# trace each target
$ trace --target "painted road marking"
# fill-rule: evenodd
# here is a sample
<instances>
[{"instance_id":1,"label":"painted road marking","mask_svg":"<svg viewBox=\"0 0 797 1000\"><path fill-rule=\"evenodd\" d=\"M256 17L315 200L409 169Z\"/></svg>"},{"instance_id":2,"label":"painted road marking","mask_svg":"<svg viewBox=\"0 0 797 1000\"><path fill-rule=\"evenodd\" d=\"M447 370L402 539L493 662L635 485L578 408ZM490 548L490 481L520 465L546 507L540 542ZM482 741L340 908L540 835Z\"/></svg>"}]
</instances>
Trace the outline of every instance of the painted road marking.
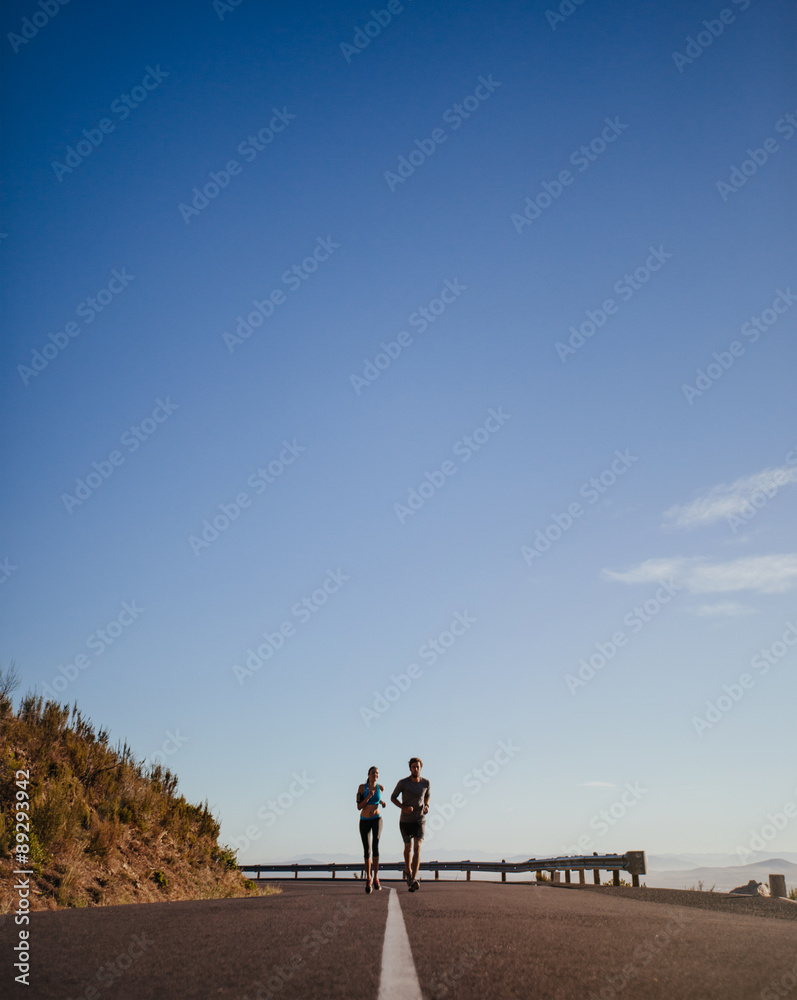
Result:
<instances>
[{"instance_id":1,"label":"painted road marking","mask_svg":"<svg viewBox=\"0 0 797 1000\"><path fill-rule=\"evenodd\" d=\"M423 1000L415 966L396 889L389 888L388 910L383 948L380 984L378 1000Z\"/></svg>"}]
</instances>

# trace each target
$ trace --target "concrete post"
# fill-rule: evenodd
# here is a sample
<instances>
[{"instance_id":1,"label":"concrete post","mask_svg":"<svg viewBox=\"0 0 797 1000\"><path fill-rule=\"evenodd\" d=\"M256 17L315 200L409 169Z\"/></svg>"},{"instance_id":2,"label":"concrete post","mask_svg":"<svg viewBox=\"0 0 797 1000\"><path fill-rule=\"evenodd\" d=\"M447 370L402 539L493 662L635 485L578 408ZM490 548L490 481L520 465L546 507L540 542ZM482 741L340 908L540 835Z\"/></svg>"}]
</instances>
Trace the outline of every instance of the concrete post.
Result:
<instances>
[{"instance_id":1,"label":"concrete post","mask_svg":"<svg viewBox=\"0 0 797 1000\"><path fill-rule=\"evenodd\" d=\"M785 875L781 874L769 874L769 885L771 897L776 898L787 898Z\"/></svg>"}]
</instances>

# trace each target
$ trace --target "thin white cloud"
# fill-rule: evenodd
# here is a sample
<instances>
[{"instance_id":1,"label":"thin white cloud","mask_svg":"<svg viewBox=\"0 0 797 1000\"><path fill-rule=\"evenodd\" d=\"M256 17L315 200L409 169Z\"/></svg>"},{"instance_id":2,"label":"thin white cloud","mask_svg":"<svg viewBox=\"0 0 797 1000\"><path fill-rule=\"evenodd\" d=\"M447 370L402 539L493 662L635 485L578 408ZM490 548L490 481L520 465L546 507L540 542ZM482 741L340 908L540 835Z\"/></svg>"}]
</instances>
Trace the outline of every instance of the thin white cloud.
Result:
<instances>
[{"instance_id":1,"label":"thin white cloud","mask_svg":"<svg viewBox=\"0 0 797 1000\"><path fill-rule=\"evenodd\" d=\"M722 603L701 605L694 609L692 613L699 617L737 617L757 613L755 609L736 602L724 602Z\"/></svg>"},{"instance_id":2,"label":"thin white cloud","mask_svg":"<svg viewBox=\"0 0 797 1000\"><path fill-rule=\"evenodd\" d=\"M603 787L614 788L618 786L614 783L598 781L591 781L587 782L581 783L576 787Z\"/></svg>"},{"instance_id":3,"label":"thin white cloud","mask_svg":"<svg viewBox=\"0 0 797 1000\"><path fill-rule=\"evenodd\" d=\"M692 594L722 593L748 590L760 593L781 593L797 586L797 552L777 555L742 558L722 563L711 563L703 557L658 559L650 559L626 571L603 570L604 579L631 584L670 581L685 588Z\"/></svg>"},{"instance_id":4,"label":"thin white cloud","mask_svg":"<svg viewBox=\"0 0 797 1000\"><path fill-rule=\"evenodd\" d=\"M667 559L650 559L643 562L636 567L625 571L603 570L602 574L605 579L631 584L654 582L659 583L666 580L673 580L677 577L680 579L692 564L698 563L700 559L676 557Z\"/></svg>"},{"instance_id":5,"label":"thin white cloud","mask_svg":"<svg viewBox=\"0 0 797 1000\"><path fill-rule=\"evenodd\" d=\"M768 501L782 488L797 482L797 466L782 466L771 469L765 469L753 475L738 479L730 484L722 483L712 487L703 495L684 505L675 505L664 512L664 526L688 529L704 526L734 515L738 516L749 513Z\"/></svg>"}]
</instances>

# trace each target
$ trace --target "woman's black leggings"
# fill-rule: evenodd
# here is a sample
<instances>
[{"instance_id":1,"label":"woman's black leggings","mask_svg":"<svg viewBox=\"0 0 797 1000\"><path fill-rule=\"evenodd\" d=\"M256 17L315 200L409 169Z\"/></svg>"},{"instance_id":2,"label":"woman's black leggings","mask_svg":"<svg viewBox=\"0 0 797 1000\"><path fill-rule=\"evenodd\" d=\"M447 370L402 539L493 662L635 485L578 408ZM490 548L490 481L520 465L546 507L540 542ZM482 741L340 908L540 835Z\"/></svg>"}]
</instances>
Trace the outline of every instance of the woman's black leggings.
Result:
<instances>
[{"instance_id":1,"label":"woman's black leggings","mask_svg":"<svg viewBox=\"0 0 797 1000\"><path fill-rule=\"evenodd\" d=\"M383 823L383 816L375 816L368 818L361 818L359 824L360 833L364 850L364 858L367 860L373 854L374 859L379 859L379 839L381 835ZM369 834L371 835L372 843L372 853L369 847Z\"/></svg>"}]
</instances>

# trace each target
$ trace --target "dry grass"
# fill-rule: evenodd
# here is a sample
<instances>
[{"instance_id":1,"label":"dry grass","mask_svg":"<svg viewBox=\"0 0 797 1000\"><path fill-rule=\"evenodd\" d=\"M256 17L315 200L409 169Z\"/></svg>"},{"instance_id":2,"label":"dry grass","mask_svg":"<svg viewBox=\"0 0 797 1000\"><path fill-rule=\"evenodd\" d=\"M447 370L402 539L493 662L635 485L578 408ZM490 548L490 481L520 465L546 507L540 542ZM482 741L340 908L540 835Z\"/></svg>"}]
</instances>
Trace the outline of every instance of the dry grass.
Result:
<instances>
[{"instance_id":1,"label":"dry grass","mask_svg":"<svg viewBox=\"0 0 797 1000\"><path fill-rule=\"evenodd\" d=\"M129 745L109 746L107 731L97 729L76 709L30 695L23 698L16 713L12 707L9 673L0 669L0 801L9 802L15 798L15 771L29 771L31 841L28 867L34 871L33 909L103 905L132 902L260 895L280 890L259 888L239 873L234 852L218 844L219 824L206 805L193 805L177 794L177 777L166 768L136 762ZM0 912L8 912L14 905L11 871L16 866L8 856L15 847L14 817L9 811L0 814Z\"/></svg>"}]
</instances>

